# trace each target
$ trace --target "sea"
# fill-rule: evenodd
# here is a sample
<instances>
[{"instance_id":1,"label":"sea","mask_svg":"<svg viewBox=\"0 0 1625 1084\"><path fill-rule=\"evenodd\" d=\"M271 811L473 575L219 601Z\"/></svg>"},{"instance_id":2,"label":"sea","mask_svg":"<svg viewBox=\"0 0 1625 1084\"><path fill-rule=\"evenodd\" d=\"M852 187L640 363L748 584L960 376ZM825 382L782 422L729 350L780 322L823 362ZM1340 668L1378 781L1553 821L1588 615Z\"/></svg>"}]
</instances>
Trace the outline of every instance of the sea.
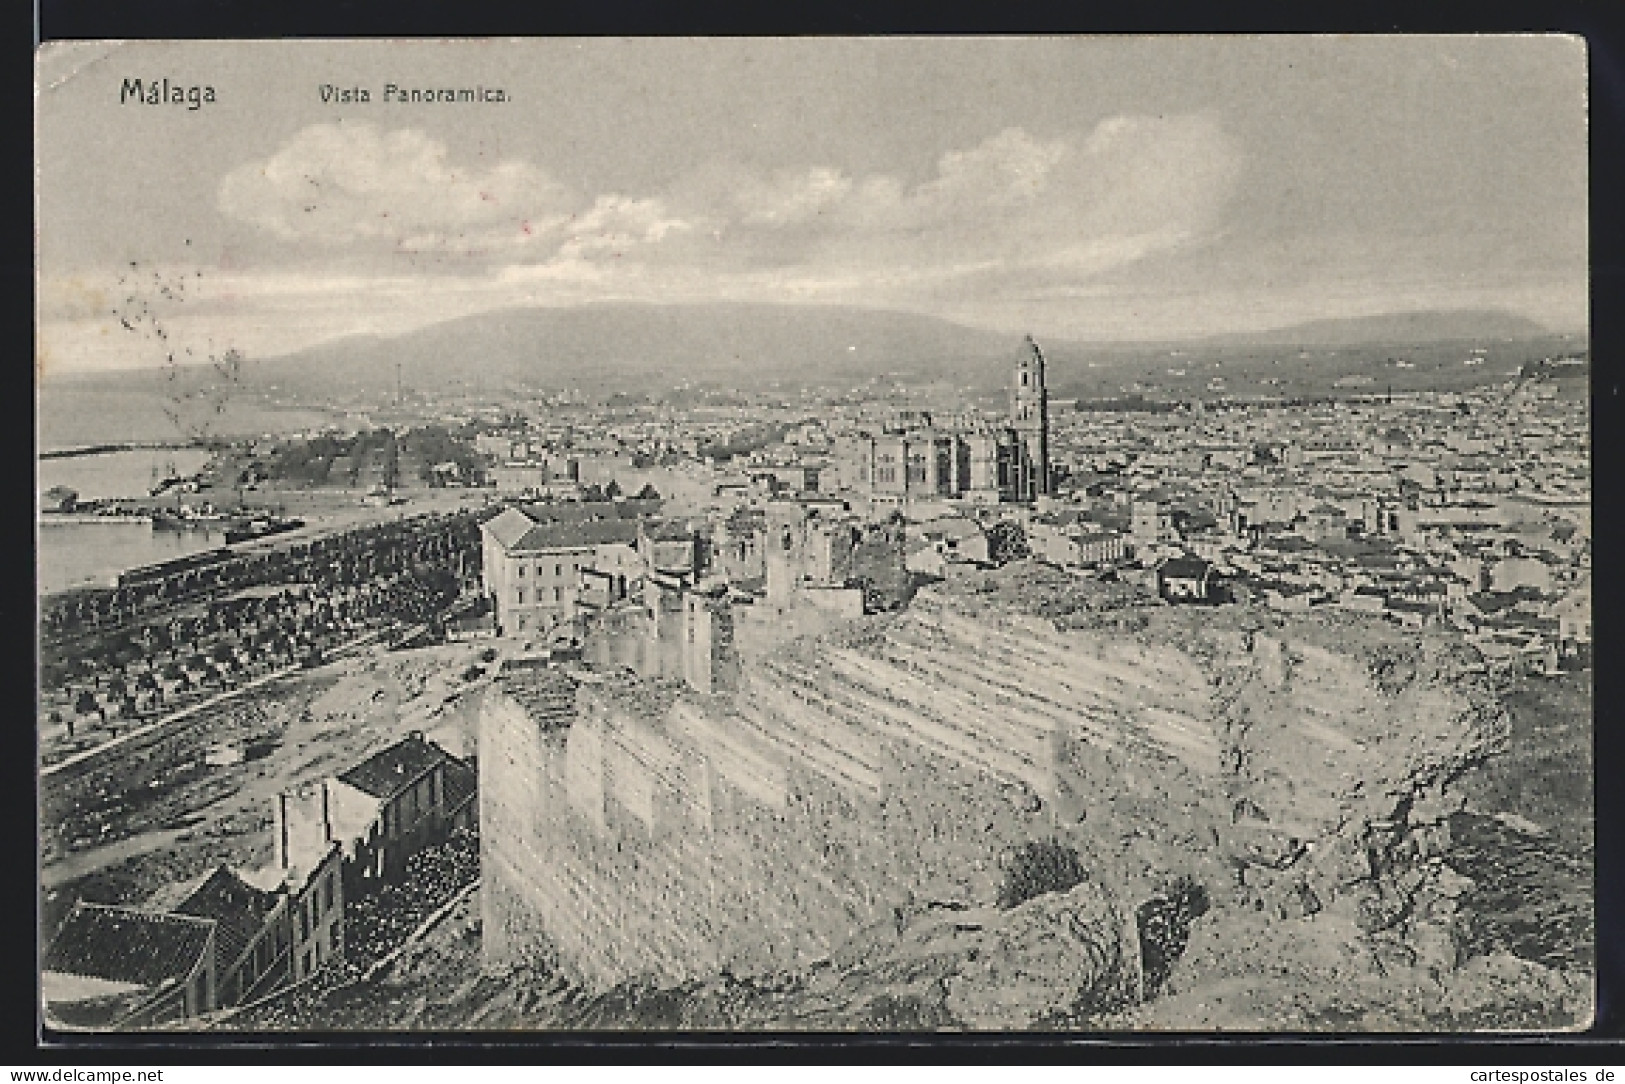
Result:
<instances>
[{"instance_id":1,"label":"sea","mask_svg":"<svg viewBox=\"0 0 1625 1084\"><path fill-rule=\"evenodd\" d=\"M43 595L78 586L111 584L122 571L225 545L222 530L156 528L146 523L94 522L46 523L39 526L37 556L37 590ZM173 406L163 395L145 387L83 379L49 380L39 388L37 446L41 452L132 442L179 441L181 434L167 412ZM204 450L184 448L138 449L37 460L37 491L42 494L59 484L75 491L81 500L147 497L155 483L171 473L183 476L197 473L210 458ZM287 431L321 424L326 418L314 412L270 409L243 401L223 412L215 432L230 436Z\"/></svg>"},{"instance_id":2,"label":"sea","mask_svg":"<svg viewBox=\"0 0 1625 1084\"><path fill-rule=\"evenodd\" d=\"M225 545L224 531L210 528L164 529L145 523L121 523L109 517L110 523L43 523L38 532L37 587L42 596L81 586L107 586L115 584L120 573L130 569Z\"/></svg>"}]
</instances>

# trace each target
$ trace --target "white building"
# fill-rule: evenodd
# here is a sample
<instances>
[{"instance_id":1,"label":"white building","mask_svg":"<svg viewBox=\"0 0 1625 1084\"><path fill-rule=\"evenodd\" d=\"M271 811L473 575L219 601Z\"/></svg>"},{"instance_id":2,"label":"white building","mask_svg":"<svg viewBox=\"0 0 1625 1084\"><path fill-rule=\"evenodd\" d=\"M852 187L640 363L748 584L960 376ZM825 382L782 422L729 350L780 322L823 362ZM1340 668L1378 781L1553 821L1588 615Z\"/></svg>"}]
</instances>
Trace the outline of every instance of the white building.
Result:
<instances>
[{"instance_id":1,"label":"white building","mask_svg":"<svg viewBox=\"0 0 1625 1084\"><path fill-rule=\"evenodd\" d=\"M601 606L626 597L642 574L642 563L637 554L640 515L651 510L646 502L629 501L542 505L509 508L483 526L483 589L493 601L500 635L575 636L583 605Z\"/></svg>"}]
</instances>

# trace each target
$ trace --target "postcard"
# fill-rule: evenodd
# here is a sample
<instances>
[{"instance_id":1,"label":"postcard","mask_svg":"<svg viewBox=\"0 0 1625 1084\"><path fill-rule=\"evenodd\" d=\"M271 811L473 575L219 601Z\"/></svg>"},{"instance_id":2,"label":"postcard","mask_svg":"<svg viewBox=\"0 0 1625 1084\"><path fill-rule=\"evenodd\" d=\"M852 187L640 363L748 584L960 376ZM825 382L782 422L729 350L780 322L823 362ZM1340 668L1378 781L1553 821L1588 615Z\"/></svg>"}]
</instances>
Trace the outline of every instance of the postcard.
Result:
<instances>
[{"instance_id":1,"label":"postcard","mask_svg":"<svg viewBox=\"0 0 1625 1084\"><path fill-rule=\"evenodd\" d=\"M1595 1015L1586 43L1563 35L1508 36L1000 37L49 42L37 52L39 1014L45 1033L538 1032L1491 1032L1583 1030Z\"/></svg>"}]
</instances>

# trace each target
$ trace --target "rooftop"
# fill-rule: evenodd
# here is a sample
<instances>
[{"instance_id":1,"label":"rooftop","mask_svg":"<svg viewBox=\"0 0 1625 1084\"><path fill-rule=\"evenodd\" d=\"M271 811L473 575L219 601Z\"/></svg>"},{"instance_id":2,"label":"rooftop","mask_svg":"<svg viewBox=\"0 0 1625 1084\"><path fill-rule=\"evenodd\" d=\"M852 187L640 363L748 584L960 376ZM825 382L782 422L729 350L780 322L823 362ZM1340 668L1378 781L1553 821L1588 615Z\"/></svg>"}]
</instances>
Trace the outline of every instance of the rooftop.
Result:
<instances>
[{"instance_id":1,"label":"rooftop","mask_svg":"<svg viewBox=\"0 0 1625 1084\"><path fill-rule=\"evenodd\" d=\"M216 960L223 966L228 966L242 956L278 903L278 895L250 885L226 865L221 865L211 872L183 900L169 909L171 913L216 921Z\"/></svg>"},{"instance_id":2,"label":"rooftop","mask_svg":"<svg viewBox=\"0 0 1625 1084\"><path fill-rule=\"evenodd\" d=\"M609 520L574 523L551 523L532 526L515 544L503 546L510 553L528 553L572 549L613 543L632 544L638 539L638 524L633 520Z\"/></svg>"},{"instance_id":3,"label":"rooftop","mask_svg":"<svg viewBox=\"0 0 1625 1084\"><path fill-rule=\"evenodd\" d=\"M1200 578L1208 574L1212 567L1206 560L1187 558L1170 558L1161 565L1158 571L1165 576L1188 578Z\"/></svg>"},{"instance_id":4,"label":"rooftop","mask_svg":"<svg viewBox=\"0 0 1625 1084\"><path fill-rule=\"evenodd\" d=\"M442 748L414 734L377 753L337 777L340 781L381 800L389 800L450 756Z\"/></svg>"},{"instance_id":5,"label":"rooftop","mask_svg":"<svg viewBox=\"0 0 1625 1084\"><path fill-rule=\"evenodd\" d=\"M448 758L445 769L444 782L444 804L447 811L455 811L469 802L478 791L478 773L476 768L467 762L453 758Z\"/></svg>"},{"instance_id":6,"label":"rooftop","mask_svg":"<svg viewBox=\"0 0 1625 1084\"><path fill-rule=\"evenodd\" d=\"M154 987L168 981L181 981L193 971L208 944L216 923L192 916L165 914L131 908L81 902L75 906L47 948L42 961L41 970Z\"/></svg>"},{"instance_id":7,"label":"rooftop","mask_svg":"<svg viewBox=\"0 0 1625 1084\"><path fill-rule=\"evenodd\" d=\"M634 499L622 501L560 502L536 503L509 507L485 524L485 530L502 548L510 553L572 548L615 542L636 541L638 520L659 510L660 501Z\"/></svg>"}]
</instances>

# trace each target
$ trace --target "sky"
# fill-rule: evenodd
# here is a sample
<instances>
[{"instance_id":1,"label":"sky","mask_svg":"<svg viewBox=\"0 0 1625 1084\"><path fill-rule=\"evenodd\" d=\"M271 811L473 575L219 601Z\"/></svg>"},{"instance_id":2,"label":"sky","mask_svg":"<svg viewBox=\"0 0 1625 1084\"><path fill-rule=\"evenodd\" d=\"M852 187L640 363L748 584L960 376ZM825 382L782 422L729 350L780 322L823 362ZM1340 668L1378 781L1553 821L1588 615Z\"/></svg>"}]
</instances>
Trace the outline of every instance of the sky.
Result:
<instances>
[{"instance_id":1,"label":"sky","mask_svg":"<svg viewBox=\"0 0 1625 1084\"><path fill-rule=\"evenodd\" d=\"M922 313L977 327L1082 340L1162 340L1415 309L1501 308L1561 332L1587 326L1585 49L1563 36L1284 37L540 40L432 42L56 43L38 54L36 108L40 353L43 371L108 370L196 360L230 349L267 357L354 333L392 334L485 310L619 300L857 305ZM130 79L213 90L201 108L120 100ZM387 85L500 90L507 100L445 103L385 101ZM324 100L323 87L367 90L370 102Z\"/></svg>"}]
</instances>

